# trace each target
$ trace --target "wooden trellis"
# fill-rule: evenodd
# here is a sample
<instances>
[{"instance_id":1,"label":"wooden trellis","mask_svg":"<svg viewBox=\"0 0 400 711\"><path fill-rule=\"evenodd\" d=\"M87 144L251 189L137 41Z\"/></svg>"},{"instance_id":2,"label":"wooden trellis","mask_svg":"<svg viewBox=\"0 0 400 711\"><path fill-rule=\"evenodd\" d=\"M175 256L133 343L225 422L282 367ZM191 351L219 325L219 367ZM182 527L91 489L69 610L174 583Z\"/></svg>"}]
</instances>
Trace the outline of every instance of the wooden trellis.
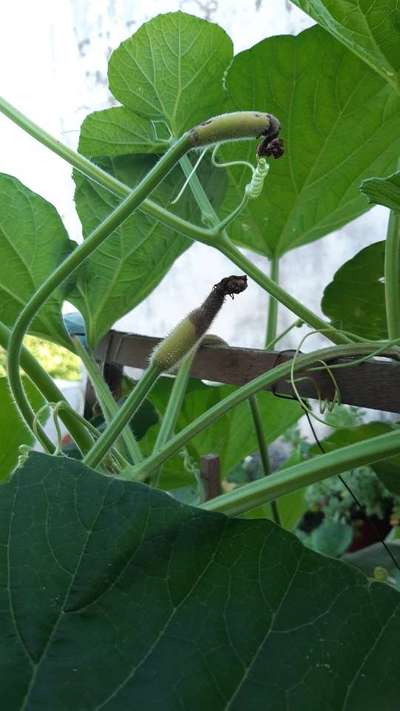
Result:
<instances>
[{"instance_id":1,"label":"wooden trellis","mask_svg":"<svg viewBox=\"0 0 400 711\"><path fill-rule=\"evenodd\" d=\"M400 413L400 363L387 359L379 358L360 364L350 364L355 358L348 358L348 367L335 369L335 376L341 395L341 401L346 404L396 413ZM222 346L214 347L204 346L199 349L194 359L191 371L191 377L223 383L241 385L293 357L293 351L270 351ZM126 333L112 330L103 339L96 351L96 359L105 366L105 376L114 393L118 394L124 365L143 369L147 366L150 354L161 339L147 336ZM334 394L334 388L330 377L324 370L312 371L303 370L301 376L310 376L296 384L302 397L313 399L318 397L317 388L325 399L330 400ZM273 388L275 395L294 396L290 382L280 381Z\"/></svg>"},{"instance_id":2,"label":"wooden trellis","mask_svg":"<svg viewBox=\"0 0 400 711\"><path fill-rule=\"evenodd\" d=\"M348 367L335 370L335 378L341 394L341 401L346 404L369 408L389 412L400 413L400 362L382 358L376 359L360 364L351 364L356 357L347 359ZM241 385L293 357L293 351L270 351L222 346L201 346L195 356L190 373L192 377L227 384ZM95 357L103 369L104 376L115 397L118 398L121 394L123 367L146 368L150 354L161 339L157 338L112 330L105 336L96 350ZM309 371L305 369L299 375L305 378L296 383L300 395L305 398L316 399L319 393L329 401L334 396L334 387L331 379L325 370ZM210 454L200 458L200 476L203 482L206 500L213 498L221 493L219 458L217 454ZM294 397L290 381L280 381L272 387L265 388L273 391L276 396ZM89 383L86 395L86 415L90 414L91 407L96 398Z\"/></svg>"}]
</instances>

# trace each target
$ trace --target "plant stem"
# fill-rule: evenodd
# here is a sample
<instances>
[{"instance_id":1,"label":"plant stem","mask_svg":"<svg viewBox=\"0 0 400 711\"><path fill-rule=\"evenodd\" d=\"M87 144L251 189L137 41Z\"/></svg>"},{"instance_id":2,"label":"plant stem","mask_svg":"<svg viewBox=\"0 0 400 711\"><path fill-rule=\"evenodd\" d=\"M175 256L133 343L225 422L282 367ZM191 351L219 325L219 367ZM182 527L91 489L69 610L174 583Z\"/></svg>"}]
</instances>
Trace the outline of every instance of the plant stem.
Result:
<instances>
[{"instance_id":1,"label":"plant stem","mask_svg":"<svg viewBox=\"0 0 400 711\"><path fill-rule=\"evenodd\" d=\"M63 402L64 406L60 412L60 417L82 453L86 453L93 444L92 438L84 425L76 420L76 414L55 383L25 346L21 348L21 367L36 386L48 402ZM5 324L0 321L0 345L7 351L11 332Z\"/></svg>"},{"instance_id":2,"label":"plant stem","mask_svg":"<svg viewBox=\"0 0 400 711\"><path fill-rule=\"evenodd\" d=\"M251 411L257 438L259 451L262 465L264 476L268 476L271 474L269 457L263 431L262 422L256 395L251 395L248 400ZM276 500L271 500L271 509L274 522L278 525L281 525L281 521L278 506Z\"/></svg>"},{"instance_id":3,"label":"plant stem","mask_svg":"<svg viewBox=\"0 0 400 711\"><path fill-rule=\"evenodd\" d=\"M124 198L130 195L131 191L129 187L112 176L82 155L66 146L19 111L0 96L0 111L23 130L86 176L119 197ZM214 241L208 229L197 226L190 222L181 218L147 198L141 203L139 210L190 239L211 245Z\"/></svg>"},{"instance_id":4,"label":"plant stem","mask_svg":"<svg viewBox=\"0 0 400 711\"><path fill-rule=\"evenodd\" d=\"M8 376L11 389L17 405L29 428L33 429L34 413L24 392L19 370L19 364L21 345L26 332L36 313L49 297L53 291L71 275L83 262L141 203L144 199L159 183L180 158L190 147L189 134L184 134L159 160L136 187L131 191L129 196L118 205L115 209L58 267L45 281L20 312L10 338L8 353ZM42 427L37 427L38 436L47 449L49 440Z\"/></svg>"},{"instance_id":5,"label":"plant stem","mask_svg":"<svg viewBox=\"0 0 400 711\"><path fill-rule=\"evenodd\" d=\"M164 414L154 447L153 452L159 452L174 433L176 425L182 406L188 383L191 366L197 349L188 353L182 361L177 372L172 389L166 410ZM154 486L158 487L162 469L160 466L153 475L154 482Z\"/></svg>"},{"instance_id":6,"label":"plant stem","mask_svg":"<svg viewBox=\"0 0 400 711\"><path fill-rule=\"evenodd\" d=\"M323 333L326 337L336 343L351 342L345 336L303 306L282 288L276 288L273 281L264 274L234 247L226 235L223 243L213 235L212 231L195 225L179 217L147 198L142 203L139 209L170 228L192 240L201 242L217 249L227 256L250 276L263 288L281 303L298 315L301 319ZM0 97L0 111L33 137L69 163L85 175L113 193L123 198L127 197L130 193L130 188L107 173L83 156L64 145L45 131Z\"/></svg>"},{"instance_id":7,"label":"plant stem","mask_svg":"<svg viewBox=\"0 0 400 711\"><path fill-rule=\"evenodd\" d=\"M347 344L351 343L350 339L331 325L320 318L283 289L247 259L233 243L224 234L218 242L217 248L226 256L230 259L269 293L301 319L334 343L339 344Z\"/></svg>"},{"instance_id":8,"label":"plant stem","mask_svg":"<svg viewBox=\"0 0 400 711\"><path fill-rule=\"evenodd\" d=\"M270 309L268 319L268 333L272 336L267 338L267 342L273 339L276 333L277 311L277 300L283 304L304 321L324 335L333 342L338 344L351 342L349 338L341 333L328 323L324 321L280 287L278 283L279 265L279 257L272 258L271 278L264 274L240 252L230 239L225 229L221 229L216 237L215 247L232 261L251 277L270 294ZM191 189L202 214L210 217L210 222L218 225L219 219L204 190L197 175L193 174L190 180ZM185 155L181 161L184 166L185 175L189 175L192 169L192 164Z\"/></svg>"},{"instance_id":9,"label":"plant stem","mask_svg":"<svg viewBox=\"0 0 400 711\"><path fill-rule=\"evenodd\" d=\"M90 451L83 460L85 464L94 468L100 463L110 448L125 426L138 409L161 372L160 368L153 363L146 370L113 419L111 423L101 435Z\"/></svg>"},{"instance_id":10,"label":"plant stem","mask_svg":"<svg viewBox=\"0 0 400 711\"><path fill-rule=\"evenodd\" d=\"M267 322L266 339L265 343L267 345L276 338L278 317L278 300L271 295L269 297ZM277 285L279 282L279 256L275 255L271 257L271 268L270 277Z\"/></svg>"},{"instance_id":11,"label":"plant stem","mask_svg":"<svg viewBox=\"0 0 400 711\"><path fill-rule=\"evenodd\" d=\"M400 213L391 210L388 225L385 247L384 278L385 284L385 298L388 335L390 339L397 338L400 336Z\"/></svg>"},{"instance_id":12,"label":"plant stem","mask_svg":"<svg viewBox=\"0 0 400 711\"><path fill-rule=\"evenodd\" d=\"M192 173L192 166L189 157L185 156L179 161L186 176L192 175L189 184L197 204L201 212L202 220L214 227L220 226L219 232L224 235L227 240L229 240L225 227L221 225L219 218L210 201L197 175ZM264 475L270 474L268 453L263 432L261 418L255 394L249 398L249 405L251 411L259 449ZM275 312L274 323L271 323L271 334L270 341L276 334L276 300L270 297L270 304L275 303ZM275 523L280 524L280 518L276 502L272 502L271 507L272 512ZM271 277L277 280L278 260L276 259L272 264L272 272ZM155 453L161 449L155 447L153 451ZM243 207L245 206L245 202L243 202Z\"/></svg>"},{"instance_id":13,"label":"plant stem","mask_svg":"<svg viewBox=\"0 0 400 711\"><path fill-rule=\"evenodd\" d=\"M252 396L249 400L250 406L252 410L256 431L260 427L260 436L258 434L260 455L263 465L265 476L270 474L268 451L266 447L261 425L262 425L257 403L256 396ZM278 313L278 301L270 294L268 305L266 339L265 343L266 347L275 342L277 333ZM279 282L279 256L274 254L271 258L271 266L270 277L277 285ZM281 521L277 502L274 499L271 503L271 508L274 521L281 526ZM261 441L265 450L265 457L268 463L268 467L264 464L262 450L260 446ZM255 424L258 418L259 424Z\"/></svg>"},{"instance_id":14,"label":"plant stem","mask_svg":"<svg viewBox=\"0 0 400 711\"><path fill-rule=\"evenodd\" d=\"M277 497L291 492L348 470L356 466L367 465L400 453L400 438L398 432L391 432L320 455L273 474L268 477L252 482L226 494L202 504L202 508L212 511L217 511L232 515L239 514L266 503Z\"/></svg>"},{"instance_id":15,"label":"plant stem","mask_svg":"<svg viewBox=\"0 0 400 711\"><path fill-rule=\"evenodd\" d=\"M297 319L282 332L275 337L274 339L269 342L266 343L265 350L271 350L276 344L278 342L294 328L299 326L303 323L301 319Z\"/></svg>"},{"instance_id":16,"label":"plant stem","mask_svg":"<svg viewBox=\"0 0 400 711\"><path fill-rule=\"evenodd\" d=\"M240 387L228 396L208 410L170 439L160 452L153 454L135 468L135 473L139 479L146 477L171 456L184 447L190 439L224 415L228 410L237 405L261 389L269 387L280 380L289 378L293 364L290 361L279 365ZM341 357L356 355L368 355L374 351L376 345L374 341L366 343L356 343L321 349L314 352L305 354L297 357L294 367L294 372L305 369L309 366Z\"/></svg>"},{"instance_id":17,"label":"plant stem","mask_svg":"<svg viewBox=\"0 0 400 711\"><path fill-rule=\"evenodd\" d=\"M97 364L89 352L81 343L79 338L74 338L75 349L77 354L81 359L87 371L103 414L106 423L109 424L115 415L118 413L119 409L106 382L104 381ZM127 454L130 459L130 463L138 463L143 461L143 456L140 448L129 425L122 431L121 438L122 454ZM116 442L117 449L120 449Z\"/></svg>"},{"instance_id":18,"label":"plant stem","mask_svg":"<svg viewBox=\"0 0 400 711\"><path fill-rule=\"evenodd\" d=\"M191 177L189 181L189 186L195 200L200 210L202 223L209 226L215 226L218 222L218 217L213 209L206 193L196 173L192 175L193 166L188 156L186 155L180 159L179 163L186 178Z\"/></svg>"},{"instance_id":19,"label":"plant stem","mask_svg":"<svg viewBox=\"0 0 400 711\"><path fill-rule=\"evenodd\" d=\"M88 421L84 419L81 415L72 410L70 411L76 419L84 425L92 436L91 445L99 438L101 434L97 428ZM119 451L114 448L110 450L110 454L115 458L119 465L120 469L127 469L130 465L129 461L127 461ZM60 414L65 405L64 401L59 409Z\"/></svg>"}]
</instances>

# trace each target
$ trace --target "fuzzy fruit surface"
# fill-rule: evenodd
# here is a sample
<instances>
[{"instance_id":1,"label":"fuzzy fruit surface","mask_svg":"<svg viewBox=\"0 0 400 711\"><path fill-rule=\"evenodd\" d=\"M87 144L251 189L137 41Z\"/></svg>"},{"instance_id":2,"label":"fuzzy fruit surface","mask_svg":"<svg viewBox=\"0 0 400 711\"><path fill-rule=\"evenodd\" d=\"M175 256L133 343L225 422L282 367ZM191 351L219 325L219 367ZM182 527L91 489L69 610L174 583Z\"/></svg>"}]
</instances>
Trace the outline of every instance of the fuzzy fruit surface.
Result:
<instances>
[{"instance_id":1,"label":"fuzzy fruit surface","mask_svg":"<svg viewBox=\"0 0 400 711\"><path fill-rule=\"evenodd\" d=\"M247 275L236 276L232 275L223 279L214 285L210 293L202 304L188 314L156 348L151 357L151 361L164 371L173 368L191 350L197 345L199 341L206 333L223 304L227 295L233 298L235 294L239 294L247 288Z\"/></svg>"},{"instance_id":2,"label":"fuzzy fruit surface","mask_svg":"<svg viewBox=\"0 0 400 711\"><path fill-rule=\"evenodd\" d=\"M269 113L264 113L256 111L242 111L229 113L213 117L191 129L189 133L189 139L193 146L204 146L225 141L240 140L252 138L258 138L262 136L264 141L268 142L274 139L279 135L280 127L280 122L276 117Z\"/></svg>"}]
</instances>

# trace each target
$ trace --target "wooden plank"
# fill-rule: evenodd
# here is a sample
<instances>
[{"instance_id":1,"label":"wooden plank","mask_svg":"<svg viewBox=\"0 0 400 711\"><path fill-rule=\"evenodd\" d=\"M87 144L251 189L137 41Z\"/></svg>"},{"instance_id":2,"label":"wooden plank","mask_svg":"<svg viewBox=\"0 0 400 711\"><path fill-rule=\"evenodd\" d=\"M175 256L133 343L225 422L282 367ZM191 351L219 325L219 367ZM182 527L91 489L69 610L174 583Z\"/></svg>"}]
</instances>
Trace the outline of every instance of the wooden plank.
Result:
<instances>
[{"instance_id":1,"label":"wooden plank","mask_svg":"<svg viewBox=\"0 0 400 711\"><path fill-rule=\"evenodd\" d=\"M384 359L375 359L368 362L335 370L335 377L339 386L343 403L390 412L400 413L400 363ZM192 377L218 382L239 385L247 382L293 356L291 352L275 352L253 349L205 346L200 348L194 359L191 371ZM153 337L110 331L100 344L96 352L96 357L99 361L140 368L146 367L151 353L160 340ZM315 383L326 399L331 399L333 395L333 386L328 374L324 372L305 372L301 374L310 378L298 384L298 390L302 396L313 399L317 398ZM290 383L281 380L273 389L277 395L293 395Z\"/></svg>"},{"instance_id":2,"label":"wooden plank","mask_svg":"<svg viewBox=\"0 0 400 711\"><path fill-rule=\"evenodd\" d=\"M200 477L203 484L205 497L205 501L215 498L221 494L222 490L220 476L220 463L219 456L215 454L209 454L201 457L200 460Z\"/></svg>"}]
</instances>

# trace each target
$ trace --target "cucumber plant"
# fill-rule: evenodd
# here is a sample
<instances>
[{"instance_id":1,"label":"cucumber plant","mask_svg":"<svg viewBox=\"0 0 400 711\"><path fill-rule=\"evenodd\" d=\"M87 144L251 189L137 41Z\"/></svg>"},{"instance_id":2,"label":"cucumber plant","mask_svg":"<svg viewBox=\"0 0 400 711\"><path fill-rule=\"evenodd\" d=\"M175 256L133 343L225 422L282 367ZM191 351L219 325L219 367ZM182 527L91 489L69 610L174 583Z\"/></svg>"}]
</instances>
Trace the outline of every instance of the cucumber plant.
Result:
<instances>
[{"instance_id":1,"label":"cucumber plant","mask_svg":"<svg viewBox=\"0 0 400 711\"><path fill-rule=\"evenodd\" d=\"M78 152L70 150L1 98L0 111L74 168L75 200L85 239L78 245L71 241L55 208L12 176L0 174L0 344L7 350L9 391L1 382L3 432L1 516L3 594L0 663L3 673L4 709L122 709L141 705L150 709L320 709L397 708L400 689L394 651L400 627L400 596L395 586L372 580L353 566L307 549L289 529L305 510L298 491L353 468L372 467L396 496L400 436L395 426L359 428L349 440L343 433L324 455L291 459L271 474L265 444L271 444L303 415L302 403L281 401L263 389L310 366L334 370L339 357L351 355L363 360L384 352L397 356L400 341L399 296L399 177L395 174L400 145L399 98L391 54L397 25L388 24L375 53L369 53L370 34L350 41L353 30L344 17L328 22L329 0L306 4L321 23L297 36L275 36L234 57L230 38L218 25L178 12L151 19L114 51L109 62L109 88L120 105L90 114L82 124ZM92 353L116 320L148 296L175 261L196 240L229 257L233 269L157 348L137 385L128 382L124 403L114 402ZM254 281L270 295L266 347L278 342L277 311L280 303L329 341L325 348L297 356L237 388L192 382L189 377L193 356L227 295L241 294ZM329 321L312 312L279 284L279 260L284 253L324 236L370 209L368 198L392 208L386 243L360 252L327 287L321 306ZM82 359L93 385L102 414L102 426L73 412L57 386L22 343L27 332L58 343ZM211 451L220 453L226 493L204 503L197 475L198 457ZM259 447L265 476L241 486L227 482L228 474ZM48 413L65 425L76 448L75 457L49 438L42 423ZM350 309L355 294L344 278L360 266L364 282L360 299L374 308ZM66 299L82 314L82 327L63 322L61 311ZM263 273L239 247L265 255L271 260L271 276ZM365 22L365 11L356 5L351 20ZM199 275L198 291L211 291L205 275ZM379 13L368 18L373 32L379 30ZM379 292L379 303L373 301L372 281ZM392 60L380 64L385 47ZM36 439L44 453L30 451Z\"/></svg>"}]
</instances>

